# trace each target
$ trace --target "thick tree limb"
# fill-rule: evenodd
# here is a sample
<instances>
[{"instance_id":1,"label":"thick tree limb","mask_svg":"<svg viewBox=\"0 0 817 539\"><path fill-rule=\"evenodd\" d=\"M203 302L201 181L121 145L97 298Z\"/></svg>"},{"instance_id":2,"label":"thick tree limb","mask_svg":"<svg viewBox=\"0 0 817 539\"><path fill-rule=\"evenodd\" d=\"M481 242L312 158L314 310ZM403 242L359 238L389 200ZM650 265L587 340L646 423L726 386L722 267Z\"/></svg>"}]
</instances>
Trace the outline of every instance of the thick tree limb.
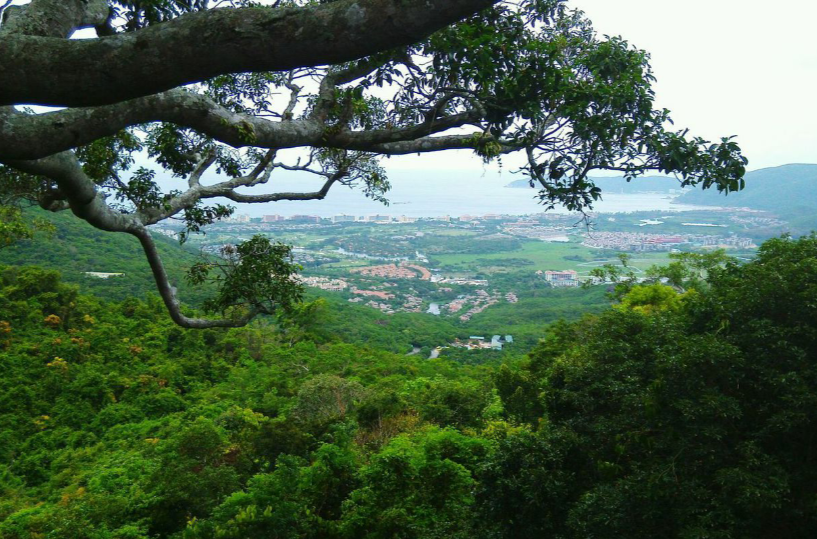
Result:
<instances>
[{"instance_id":1,"label":"thick tree limb","mask_svg":"<svg viewBox=\"0 0 817 539\"><path fill-rule=\"evenodd\" d=\"M34 161L27 161L7 162L8 165L24 172L47 177L55 182L74 214L98 229L115 232L131 232L142 225L134 216L121 213L112 209L106 204L104 195L98 192L96 186L91 179L87 177L73 152L63 152L49 157Z\"/></svg>"},{"instance_id":2,"label":"thick tree limb","mask_svg":"<svg viewBox=\"0 0 817 539\"><path fill-rule=\"evenodd\" d=\"M103 25L107 19L110 11L107 0L35 0L17 10L2 27L3 33L43 37L68 37L77 29Z\"/></svg>"},{"instance_id":3,"label":"thick tree limb","mask_svg":"<svg viewBox=\"0 0 817 539\"><path fill-rule=\"evenodd\" d=\"M171 285L160 256L151 235L146 228L142 227L130 232L140 241L147 258L160 294L173 321L180 326L193 329L202 329L218 327L242 327L261 312L256 309L252 309L241 317L234 319L204 319L187 317L181 312L181 308L174 289Z\"/></svg>"},{"instance_id":4,"label":"thick tree limb","mask_svg":"<svg viewBox=\"0 0 817 539\"><path fill-rule=\"evenodd\" d=\"M466 135L431 136L397 142L377 144L370 147L369 151L385 155L403 155L415 153L423 153L459 149L477 149L480 143L491 142L498 142L501 146L500 153L508 153L522 149L523 145L500 140L480 132Z\"/></svg>"},{"instance_id":5,"label":"thick tree limb","mask_svg":"<svg viewBox=\"0 0 817 539\"><path fill-rule=\"evenodd\" d=\"M281 149L307 146L318 147L330 147L366 151L373 145L391 142L407 141L478 121L481 116L476 112L467 112L428 120L410 127L363 131L342 130L331 134L325 124L314 118L279 122L244 114L238 114L224 108L206 96L182 90L171 91L102 107L73 108L37 115L14 114L0 121L0 160L33 160L83 145L103 137L113 135L126 127L159 121L172 123L190 128L236 148L248 146Z\"/></svg>"},{"instance_id":6,"label":"thick tree limb","mask_svg":"<svg viewBox=\"0 0 817 539\"><path fill-rule=\"evenodd\" d=\"M341 0L336 2L299 8L263 8L217 9L183 15L173 20L136 31L90 40L73 40L5 32L0 42L0 105L31 104L62 106L89 106L107 104L152 94L226 73L288 70L299 67L340 63L420 41L435 31L493 4L497 0Z\"/></svg>"}]
</instances>

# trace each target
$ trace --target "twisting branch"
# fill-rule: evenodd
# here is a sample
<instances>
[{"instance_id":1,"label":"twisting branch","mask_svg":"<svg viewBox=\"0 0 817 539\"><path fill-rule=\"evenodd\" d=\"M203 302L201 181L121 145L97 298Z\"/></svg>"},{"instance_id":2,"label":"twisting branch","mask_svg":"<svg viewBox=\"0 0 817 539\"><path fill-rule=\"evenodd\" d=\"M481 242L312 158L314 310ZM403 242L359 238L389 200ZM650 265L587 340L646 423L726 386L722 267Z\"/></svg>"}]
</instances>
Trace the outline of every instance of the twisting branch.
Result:
<instances>
[{"instance_id":1,"label":"twisting branch","mask_svg":"<svg viewBox=\"0 0 817 539\"><path fill-rule=\"evenodd\" d=\"M9 166L30 174L47 177L54 181L75 215L88 222L93 226L101 230L116 232L129 232L143 224L133 215L123 214L114 210L107 205L104 195L98 192L97 188L93 181L86 175L73 152L63 152L49 157L33 161L7 162Z\"/></svg>"},{"instance_id":2,"label":"twisting branch","mask_svg":"<svg viewBox=\"0 0 817 539\"><path fill-rule=\"evenodd\" d=\"M249 195L237 193L233 190L214 196L223 196L235 202L244 203L256 203L273 202L286 200L293 201L320 200L325 198L333 184L340 180L346 174L344 173L339 175L335 175L329 178L324 184L320 190L313 192L285 192L256 195ZM202 198L210 198L208 195Z\"/></svg>"},{"instance_id":3,"label":"twisting branch","mask_svg":"<svg viewBox=\"0 0 817 539\"><path fill-rule=\"evenodd\" d=\"M316 104L309 117L323 123L327 118L331 109L335 104L335 95L338 87L366 76L386 64L393 59L391 55L376 56L377 55L347 67L328 71L320 81Z\"/></svg>"},{"instance_id":4,"label":"twisting branch","mask_svg":"<svg viewBox=\"0 0 817 539\"><path fill-rule=\"evenodd\" d=\"M207 153L199 162L191 173L188 178L188 184L190 188L194 188L200 186L200 180L203 174L210 168L217 158L217 154L215 150L211 149Z\"/></svg>"},{"instance_id":5,"label":"twisting branch","mask_svg":"<svg viewBox=\"0 0 817 539\"><path fill-rule=\"evenodd\" d=\"M175 216L186 209L190 209L203 200L222 197L238 203L259 203L289 200L320 200L325 198L334 183L341 182L349 173L349 168L354 162L339 167L335 172L319 171L309 168L310 161L305 165L292 166L274 162L275 151L269 150L250 174L210 185L201 185L198 179L214 161L213 154L201 160L191 176L196 176L195 180L188 179L189 187L186 191L165 201L160 207L144 208L134 215L139 223L145 225L155 224L165 219ZM254 195L239 193L235 189L251 187L267 183L275 167L291 171L307 172L323 176L327 179L320 190L312 192L283 192Z\"/></svg>"},{"instance_id":6,"label":"twisting branch","mask_svg":"<svg viewBox=\"0 0 817 539\"><path fill-rule=\"evenodd\" d=\"M31 160L84 145L100 138L113 135L126 127L160 121L191 128L235 148L248 146L278 149L308 146L319 147L333 147L365 151L372 145L412 139L479 121L481 115L475 110L447 116L401 128L353 131L344 129L336 133L328 133L325 124L315 118L276 122L250 115L234 113L222 107L208 97L183 90L174 90L167 92L114 105L92 108L73 108L36 115L16 114L0 123L0 160Z\"/></svg>"},{"instance_id":7,"label":"twisting branch","mask_svg":"<svg viewBox=\"0 0 817 539\"><path fill-rule=\"evenodd\" d=\"M247 177L249 180L245 186L248 187L252 187L260 184L264 184L268 182L274 167L272 162L277 154L277 150L271 150L273 149L267 151L253 170L249 173Z\"/></svg>"},{"instance_id":8,"label":"twisting branch","mask_svg":"<svg viewBox=\"0 0 817 539\"><path fill-rule=\"evenodd\" d=\"M59 201L53 203L68 204L74 213L99 229L130 234L139 240L150 265L157 288L174 322L184 327L198 329L217 327L239 327L244 325L261 312L256 307L238 319L221 319L217 320L190 318L182 314L179 303L152 237L146 228L141 214L122 214L111 209L93 183L83 172L73 153L68 152L36 161L12 163L15 167L28 173L46 176L55 179L60 193L67 197L67 202ZM210 160L209 156L202 161L199 171L207 168L203 165Z\"/></svg>"},{"instance_id":9,"label":"twisting branch","mask_svg":"<svg viewBox=\"0 0 817 539\"><path fill-rule=\"evenodd\" d=\"M290 70L285 86L290 92L290 98L286 107L282 115L282 121L287 122L292 120L294 110L298 103L298 98L302 89L303 88L293 83L293 77L294 73Z\"/></svg>"},{"instance_id":10,"label":"twisting branch","mask_svg":"<svg viewBox=\"0 0 817 539\"><path fill-rule=\"evenodd\" d=\"M184 315L181 311L180 305L175 293L175 289L171 286L170 281L150 232L144 226L129 232L139 240L150 265L156 284L164 303L171 317L175 323L185 328L198 329L221 327L242 327L262 312L256 307L252 308L244 315L235 319L211 319L191 318Z\"/></svg>"}]
</instances>

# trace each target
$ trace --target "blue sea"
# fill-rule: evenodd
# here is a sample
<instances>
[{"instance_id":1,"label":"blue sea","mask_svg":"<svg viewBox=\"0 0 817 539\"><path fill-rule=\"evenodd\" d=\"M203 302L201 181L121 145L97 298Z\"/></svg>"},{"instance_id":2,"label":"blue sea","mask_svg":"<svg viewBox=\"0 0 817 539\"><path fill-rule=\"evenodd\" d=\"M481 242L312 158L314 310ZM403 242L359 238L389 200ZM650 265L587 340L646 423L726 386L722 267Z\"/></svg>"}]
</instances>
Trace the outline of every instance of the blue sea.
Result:
<instances>
[{"instance_id":1,"label":"blue sea","mask_svg":"<svg viewBox=\"0 0 817 539\"><path fill-rule=\"evenodd\" d=\"M543 207L536 198L537 190L530 188L510 188L504 186L521 177L510 173L484 172L440 172L396 171L389 174L392 188L387 195L390 203L388 207L365 197L362 190L336 184L324 200L300 201L283 201L265 204L239 205L236 213L259 217L263 215L317 215L323 217L338 215L364 216L373 214L414 217L429 217L494 214L523 215L543 212ZM675 204L667 193L603 194L603 200L595 204L594 211L601 213L613 213L656 210L681 211L713 208ZM310 177L281 175L253 193L274 191L311 191L320 189L321 182ZM553 212L568 213L565 208L556 208Z\"/></svg>"}]
</instances>

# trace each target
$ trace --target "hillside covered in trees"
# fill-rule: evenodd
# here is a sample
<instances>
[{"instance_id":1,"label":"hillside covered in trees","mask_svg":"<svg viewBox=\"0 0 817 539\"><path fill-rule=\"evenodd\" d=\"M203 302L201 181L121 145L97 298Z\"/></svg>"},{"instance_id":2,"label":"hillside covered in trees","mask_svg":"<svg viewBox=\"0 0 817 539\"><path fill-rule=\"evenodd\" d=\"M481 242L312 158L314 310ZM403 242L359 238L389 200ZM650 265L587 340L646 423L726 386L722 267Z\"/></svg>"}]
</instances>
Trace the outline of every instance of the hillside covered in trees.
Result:
<instances>
[{"instance_id":1,"label":"hillside covered in trees","mask_svg":"<svg viewBox=\"0 0 817 539\"><path fill-rule=\"evenodd\" d=\"M658 99L650 54L613 32L598 34L584 12L562 0L297 0L256 2L248 0L0 0L0 428L0 539L747 539L817 538L817 234L768 240L755 254L755 238L792 223L794 232L814 230L813 166L746 172L748 161L730 127L677 125ZM531 247L568 233L558 222L479 223L486 233L463 229L407 234L344 234L331 253L301 252L302 259L337 270L321 277L321 292L304 293L293 241L260 231L209 244L209 259L169 241L167 235L184 241L218 223L251 221L232 205L320 201L336 190L354 188L373 201L386 202L392 187L387 162L392 157L448 152L452 169L463 149L484 164L519 167L545 210L561 207L584 216L613 184L596 176L613 173L669 191L677 182L650 176L677 176L681 187L746 193L727 202L790 213L787 218L729 215L717 223L657 220L641 215L593 245L561 245L546 254ZM404 282L392 283L408 266L340 283L338 252L365 247L408 262L401 249L429 264ZM735 50L696 44L695 71L686 78L720 108L737 96L731 77L726 98L716 96L703 61L715 58L718 73L743 64ZM766 95L741 115L758 119L802 116L764 108ZM804 63L787 44L772 59L790 71ZM27 221L32 206L57 215L55 229ZM767 81L780 77L759 68L763 55L754 50L750 70ZM605 285L579 290L578 269L600 279ZM300 215L299 238L327 244L308 232L311 215ZM446 291L431 286L432 268L448 273ZM317 180L288 187L278 179L290 173ZM723 243L741 258L700 254ZM612 251L662 250L639 260ZM661 270L645 269L657 259L670 264ZM791 95L791 83L768 94Z\"/></svg>"},{"instance_id":2,"label":"hillside covered in trees","mask_svg":"<svg viewBox=\"0 0 817 539\"><path fill-rule=\"evenodd\" d=\"M243 329L185 330L171 324L158 300L106 303L62 283L56 271L5 266L0 272L0 436L0 537L119 538L176 537L498 538L813 537L817 530L817 473L814 408L817 403L817 236L767 241L755 261L712 269L707 282L686 285L683 293L663 285L634 285L611 310L551 326L530 355L495 366L469 366L443 359L429 360L327 341L319 336L270 331L263 320Z\"/></svg>"},{"instance_id":3,"label":"hillside covered in trees","mask_svg":"<svg viewBox=\"0 0 817 539\"><path fill-rule=\"evenodd\" d=\"M48 230L35 234L32 238L15 242L0 249L0 264L17 265L34 265L48 269L59 269L63 281L80 285L85 292L112 300L119 301L132 297L143 297L147 292L156 290L148 262L141 254L138 242L135 238L120 234L109 234L64 213L49 213L37 208L28 208L22 214L27 224L40 220L49 222ZM180 288L180 294L186 302L194 305L200 303L210 290L205 287L190 287L184 277L188 268L200 259L200 252L180 246L177 240L156 236L157 247L167 261L168 271L174 285ZM89 272L121 274L107 279L88 276Z\"/></svg>"},{"instance_id":4,"label":"hillside covered in trees","mask_svg":"<svg viewBox=\"0 0 817 539\"><path fill-rule=\"evenodd\" d=\"M782 216L808 218L813 225L813 220L810 216L817 208L817 164L789 164L747 172L745 177L746 187L741 191L724 196L724 194L708 191L694 190L686 193L678 199L679 203L710 205L729 207L746 207L773 212Z\"/></svg>"}]
</instances>

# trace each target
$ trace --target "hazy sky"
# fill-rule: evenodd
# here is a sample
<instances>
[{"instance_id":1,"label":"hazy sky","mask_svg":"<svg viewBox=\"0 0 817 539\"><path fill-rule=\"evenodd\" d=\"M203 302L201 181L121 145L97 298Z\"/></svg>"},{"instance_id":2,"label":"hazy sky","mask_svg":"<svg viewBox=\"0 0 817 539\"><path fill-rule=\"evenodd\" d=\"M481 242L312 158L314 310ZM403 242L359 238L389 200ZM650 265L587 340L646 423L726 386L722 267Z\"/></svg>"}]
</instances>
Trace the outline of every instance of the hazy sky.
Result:
<instances>
[{"instance_id":1,"label":"hazy sky","mask_svg":"<svg viewBox=\"0 0 817 539\"><path fill-rule=\"evenodd\" d=\"M658 105L670 109L678 126L690 127L692 133L711 138L735 134L749 159L751 169L794 162L817 162L817 102L813 99L817 88L817 44L814 27L817 16L817 3L812 0L786 0L775 2L752 0L575 0L572 4L585 11L600 34L620 35L636 46L650 52L657 81L656 90Z\"/></svg>"},{"instance_id":2,"label":"hazy sky","mask_svg":"<svg viewBox=\"0 0 817 539\"><path fill-rule=\"evenodd\" d=\"M658 80L655 86L658 106L670 109L677 127L690 127L690 134L716 139L722 136L737 135L752 170L795 162L817 162L817 42L814 25L817 20L817 3L813 0L785 0L774 3L756 0L570 0L569 5L584 10L600 34L620 35L634 45L651 53L654 72ZM446 169L464 166L478 170L482 164L466 155L441 155L392 159L388 168Z\"/></svg>"}]
</instances>

